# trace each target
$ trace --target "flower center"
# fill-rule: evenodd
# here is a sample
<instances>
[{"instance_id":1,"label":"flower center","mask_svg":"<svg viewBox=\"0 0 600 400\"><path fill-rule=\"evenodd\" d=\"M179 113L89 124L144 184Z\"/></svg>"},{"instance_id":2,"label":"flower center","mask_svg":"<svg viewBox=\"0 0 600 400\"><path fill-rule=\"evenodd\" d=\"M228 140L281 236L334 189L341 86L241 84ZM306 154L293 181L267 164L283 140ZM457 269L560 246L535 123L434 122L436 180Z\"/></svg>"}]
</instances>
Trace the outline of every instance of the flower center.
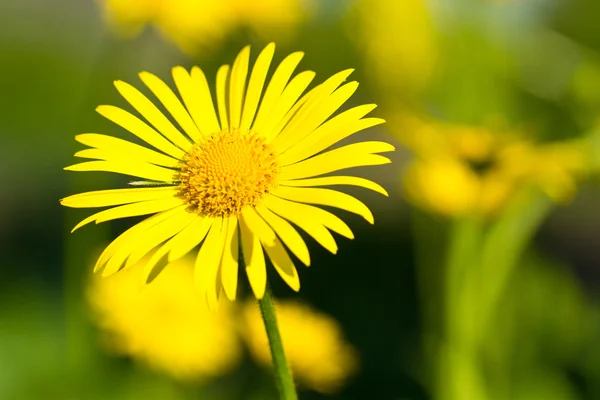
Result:
<instances>
[{"instance_id":1,"label":"flower center","mask_svg":"<svg viewBox=\"0 0 600 400\"><path fill-rule=\"evenodd\" d=\"M276 178L279 170L275 154L271 146L261 137L251 132L241 132L236 129L212 134L194 145L183 159L183 163L179 177L179 193L193 212L213 217L225 217L240 214L244 207L257 205L263 196L276 186Z\"/></svg>"}]
</instances>

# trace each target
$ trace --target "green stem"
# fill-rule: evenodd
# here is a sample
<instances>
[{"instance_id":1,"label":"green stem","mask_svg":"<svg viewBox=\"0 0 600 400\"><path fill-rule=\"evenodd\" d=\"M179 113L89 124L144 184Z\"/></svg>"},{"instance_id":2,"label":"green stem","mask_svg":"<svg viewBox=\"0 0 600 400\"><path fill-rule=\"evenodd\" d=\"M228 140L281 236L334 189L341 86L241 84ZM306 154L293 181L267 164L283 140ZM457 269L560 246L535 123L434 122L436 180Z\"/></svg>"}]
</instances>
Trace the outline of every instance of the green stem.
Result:
<instances>
[{"instance_id":1,"label":"green stem","mask_svg":"<svg viewBox=\"0 0 600 400\"><path fill-rule=\"evenodd\" d=\"M477 217L467 216L454 221L452 226L449 247L447 255L445 296L446 318L445 323L446 327L445 338L458 346L458 341L468 345L470 341L469 333L471 321L475 318L473 296L468 285L469 281L479 278L477 267L478 262L477 258L483 229L481 221Z\"/></svg>"},{"instance_id":2,"label":"green stem","mask_svg":"<svg viewBox=\"0 0 600 400\"><path fill-rule=\"evenodd\" d=\"M297 395L292 375L284 353L283 344L278 327L275 309L270 291L267 287L264 297L258 301L265 327L271 352L275 374L276 381L281 400L297 400Z\"/></svg>"},{"instance_id":3,"label":"green stem","mask_svg":"<svg viewBox=\"0 0 600 400\"><path fill-rule=\"evenodd\" d=\"M478 302L476 295L478 287L472 284L480 281L479 260L479 249L483 231L482 221L477 216L464 216L453 222L450 233L446 264L444 310L444 341L440 350L437 389L436 399L473 399L484 400L488 398L482 374L477 361L477 350L473 341L473 321L477 320Z\"/></svg>"},{"instance_id":4,"label":"green stem","mask_svg":"<svg viewBox=\"0 0 600 400\"><path fill-rule=\"evenodd\" d=\"M475 333L477 337L473 340L481 340L492 328L493 317L503 296L515 269L526 248L539 228L554 208L554 203L544 194L536 189L526 188L516 195L514 199L506 208L501 217L490 229L482 245L481 252L481 262L482 276L486 278L481 281L480 290L481 295L478 306L480 318L478 318Z\"/></svg>"}]
</instances>

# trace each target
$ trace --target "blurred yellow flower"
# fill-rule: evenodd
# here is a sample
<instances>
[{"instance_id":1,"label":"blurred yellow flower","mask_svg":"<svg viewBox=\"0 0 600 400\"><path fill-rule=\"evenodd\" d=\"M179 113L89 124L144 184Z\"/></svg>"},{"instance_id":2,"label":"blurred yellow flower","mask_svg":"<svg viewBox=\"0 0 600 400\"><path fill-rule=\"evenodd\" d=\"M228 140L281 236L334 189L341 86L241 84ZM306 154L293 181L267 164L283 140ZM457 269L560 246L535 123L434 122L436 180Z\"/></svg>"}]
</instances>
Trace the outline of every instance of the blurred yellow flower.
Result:
<instances>
[{"instance_id":1,"label":"blurred yellow flower","mask_svg":"<svg viewBox=\"0 0 600 400\"><path fill-rule=\"evenodd\" d=\"M309 8L306 1L298 0L258 0L254 1L238 0L101 0L105 15L110 24L118 33L126 35L135 35L147 24L152 25L186 52L193 53L208 47L214 46L235 30L241 28L249 28L256 34L264 37L276 35L280 41L291 34L296 26L305 18Z\"/></svg>"},{"instance_id":2,"label":"blurred yellow flower","mask_svg":"<svg viewBox=\"0 0 600 400\"><path fill-rule=\"evenodd\" d=\"M524 180L537 186L556 202L563 202L569 200L577 190L577 178L586 175L591 168L587 145L584 141L571 140L566 141L535 145L529 142L521 142L509 147L503 156L507 175Z\"/></svg>"},{"instance_id":3,"label":"blurred yellow flower","mask_svg":"<svg viewBox=\"0 0 600 400\"><path fill-rule=\"evenodd\" d=\"M341 389L342 385L358 370L358 358L356 350L344 340L341 326L335 319L302 303L288 300L276 301L277 316L285 351L295 378L300 384L310 389L324 393L331 393ZM248 344L252 355L263 365L271 365L271 359L268 342L263 322L258 309L254 303L247 303L244 309L243 329L244 337Z\"/></svg>"},{"instance_id":4,"label":"blurred yellow flower","mask_svg":"<svg viewBox=\"0 0 600 400\"><path fill-rule=\"evenodd\" d=\"M187 257L170 264L149 286L139 279L139 270L143 268L143 262L108 278L94 276L88 287L88 297L93 319L102 330L107 347L116 353L129 356L161 372L183 381L209 379L225 375L239 365L242 355L242 338L246 341L252 354L259 363L269 366L271 357L262 319L256 302L248 302L242 305L242 315L237 314L237 307L223 299L216 311L210 311L205 302L193 287L193 258ZM325 393L335 392L357 371L358 361L356 350L344 340L341 326L331 317L299 302L283 301L276 303L280 328L288 360L300 383L308 388Z\"/></svg>"},{"instance_id":5,"label":"blurred yellow flower","mask_svg":"<svg viewBox=\"0 0 600 400\"><path fill-rule=\"evenodd\" d=\"M378 0L358 0L353 11L357 19L352 19L351 32L350 36L358 41L358 45L365 56L366 70L382 90L383 95L408 96L420 93L428 83L434 71L438 55L436 33L429 8L426 0L406 0L400 1Z\"/></svg>"},{"instance_id":6,"label":"blurred yellow flower","mask_svg":"<svg viewBox=\"0 0 600 400\"><path fill-rule=\"evenodd\" d=\"M405 172L404 181L407 197L411 200L427 209L446 215L461 214L475 207L480 190L480 183L477 175L459 161L450 157L441 159L421 160L411 163Z\"/></svg>"},{"instance_id":7,"label":"blurred yellow flower","mask_svg":"<svg viewBox=\"0 0 600 400\"><path fill-rule=\"evenodd\" d=\"M105 334L108 346L116 352L130 356L178 379L185 380L206 379L226 374L239 364L241 356L241 343L238 339L229 304L221 304L216 312L209 311L205 302L193 288L193 259L185 258L172 264L150 285L144 285L139 278L139 271L144 267L141 263L122 273L108 278L94 277L88 289L88 294L94 318Z\"/></svg>"},{"instance_id":8,"label":"blurred yellow flower","mask_svg":"<svg viewBox=\"0 0 600 400\"><path fill-rule=\"evenodd\" d=\"M493 132L484 128L438 123L424 123L415 119L408 119L402 122L403 130L400 139L416 156L406 169L403 180L408 199L425 209L448 216L471 214L489 215L499 210L522 185L535 185L556 202L566 202L575 192L577 179L589 170L589 160L584 143L574 140L543 144L535 144L522 139L519 135Z\"/></svg>"}]
</instances>

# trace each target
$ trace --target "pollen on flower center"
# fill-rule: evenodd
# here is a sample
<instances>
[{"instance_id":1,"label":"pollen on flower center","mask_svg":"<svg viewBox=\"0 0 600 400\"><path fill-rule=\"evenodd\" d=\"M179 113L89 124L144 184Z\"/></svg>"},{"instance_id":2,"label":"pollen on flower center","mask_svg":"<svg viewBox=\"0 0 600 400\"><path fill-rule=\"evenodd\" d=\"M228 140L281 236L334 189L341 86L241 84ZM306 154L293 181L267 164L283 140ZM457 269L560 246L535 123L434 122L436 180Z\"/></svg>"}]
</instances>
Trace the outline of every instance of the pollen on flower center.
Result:
<instances>
[{"instance_id":1,"label":"pollen on flower center","mask_svg":"<svg viewBox=\"0 0 600 400\"><path fill-rule=\"evenodd\" d=\"M278 170L278 166L275 154L271 146L261 137L252 132L241 132L237 129L212 134L193 146L183 159L183 163L179 177L179 193L193 212L213 217L225 217L239 214L244 207L257 205L263 196L275 187Z\"/></svg>"}]
</instances>

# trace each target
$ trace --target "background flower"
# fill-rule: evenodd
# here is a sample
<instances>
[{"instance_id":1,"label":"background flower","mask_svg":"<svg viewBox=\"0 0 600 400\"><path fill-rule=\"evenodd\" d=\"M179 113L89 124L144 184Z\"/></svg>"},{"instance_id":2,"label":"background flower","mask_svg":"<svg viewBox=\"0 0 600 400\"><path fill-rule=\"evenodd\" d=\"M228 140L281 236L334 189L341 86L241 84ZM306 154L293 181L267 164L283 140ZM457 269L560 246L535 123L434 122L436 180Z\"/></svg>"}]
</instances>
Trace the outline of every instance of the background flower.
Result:
<instances>
[{"instance_id":1,"label":"background flower","mask_svg":"<svg viewBox=\"0 0 600 400\"><path fill-rule=\"evenodd\" d=\"M93 318L102 329L105 342L112 351L132 357L181 380L204 380L229 374L240 363L242 354L241 343L236 334L232 307L226 302L221 302L218 312L210 312L205 301L193 288L193 259L185 258L171 264L151 285L144 285L139 276L144 266L143 261L124 272L108 278L94 277L88 289L89 300L93 311Z\"/></svg>"},{"instance_id":2,"label":"background flower","mask_svg":"<svg viewBox=\"0 0 600 400\"><path fill-rule=\"evenodd\" d=\"M238 304L221 301L217 310L211 311L193 286L194 258L187 257L173 263L150 285L146 285L138 279L143 262L120 274L107 278L96 276L91 280L87 290L93 319L100 329L100 338L111 352L130 357L174 378L185 382L202 381L206 382L232 373L241 366L243 341L249 346L250 353L261 365L270 365L271 357L258 305L253 301ZM277 302L278 321L284 340L286 352L296 377L302 385L319 392L330 393L339 391L358 368L357 350L344 339L341 326L334 318L298 301L282 300Z\"/></svg>"},{"instance_id":3,"label":"background flower","mask_svg":"<svg viewBox=\"0 0 600 400\"><path fill-rule=\"evenodd\" d=\"M300 0L261 0L250 2L237 0L100 0L108 21L117 32L127 35L136 35L148 24L152 25L186 52L196 54L206 49L213 49L230 35L241 29L246 28L263 37L276 37L281 41L292 34L309 12L309 2Z\"/></svg>"},{"instance_id":4,"label":"background flower","mask_svg":"<svg viewBox=\"0 0 600 400\"><path fill-rule=\"evenodd\" d=\"M410 132L399 135L402 142L415 153L415 157L404 173L403 182L408 199L428 210L449 216L463 216L469 214L491 215L497 213L522 187L533 186L539 188L556 202L565 202L575 195L578 180L587 176L592 167L592 156L585 142L576 140L548 143L534 143L525 139L525 134L463 125L432 122L427 124L415 119L410 123L405 122L403 126L411 126Z\"/></svg>"},{"instance_id":5,"label":"background flower","mask_svg":"<svg viewBox=\"0 0 600 400\"><path fill-rule=\"evenodd\" d=\"M436 30L429 1L423 0L406 0L401 2L381 0L358 0L353 6L352 17L347 28L349 36L353 39L363 55L369 76L378 89L378 93L383 97L399 99L412 103L421 96L432 78L439 55Z\"/></svg>"},{"instance_id":6,"label":"background flower","mask_svg":"<svg viewBox=\"0 0 600 400\"><path fill-rule=\"evenodd\" d=\"M351 376L355 374L358 368L358 357L356 349L344 339L341 327L335 319L300 302L289 300L276 301L277 316L285 351L295 379L302 385L314 390L325 393L337 392ZM263 365L271 365L271 357L264 325L258 309L255 304L249 303L244 306L242 328L243 336L251 350L252 355Z\"/></svg>"}]
</instances>

